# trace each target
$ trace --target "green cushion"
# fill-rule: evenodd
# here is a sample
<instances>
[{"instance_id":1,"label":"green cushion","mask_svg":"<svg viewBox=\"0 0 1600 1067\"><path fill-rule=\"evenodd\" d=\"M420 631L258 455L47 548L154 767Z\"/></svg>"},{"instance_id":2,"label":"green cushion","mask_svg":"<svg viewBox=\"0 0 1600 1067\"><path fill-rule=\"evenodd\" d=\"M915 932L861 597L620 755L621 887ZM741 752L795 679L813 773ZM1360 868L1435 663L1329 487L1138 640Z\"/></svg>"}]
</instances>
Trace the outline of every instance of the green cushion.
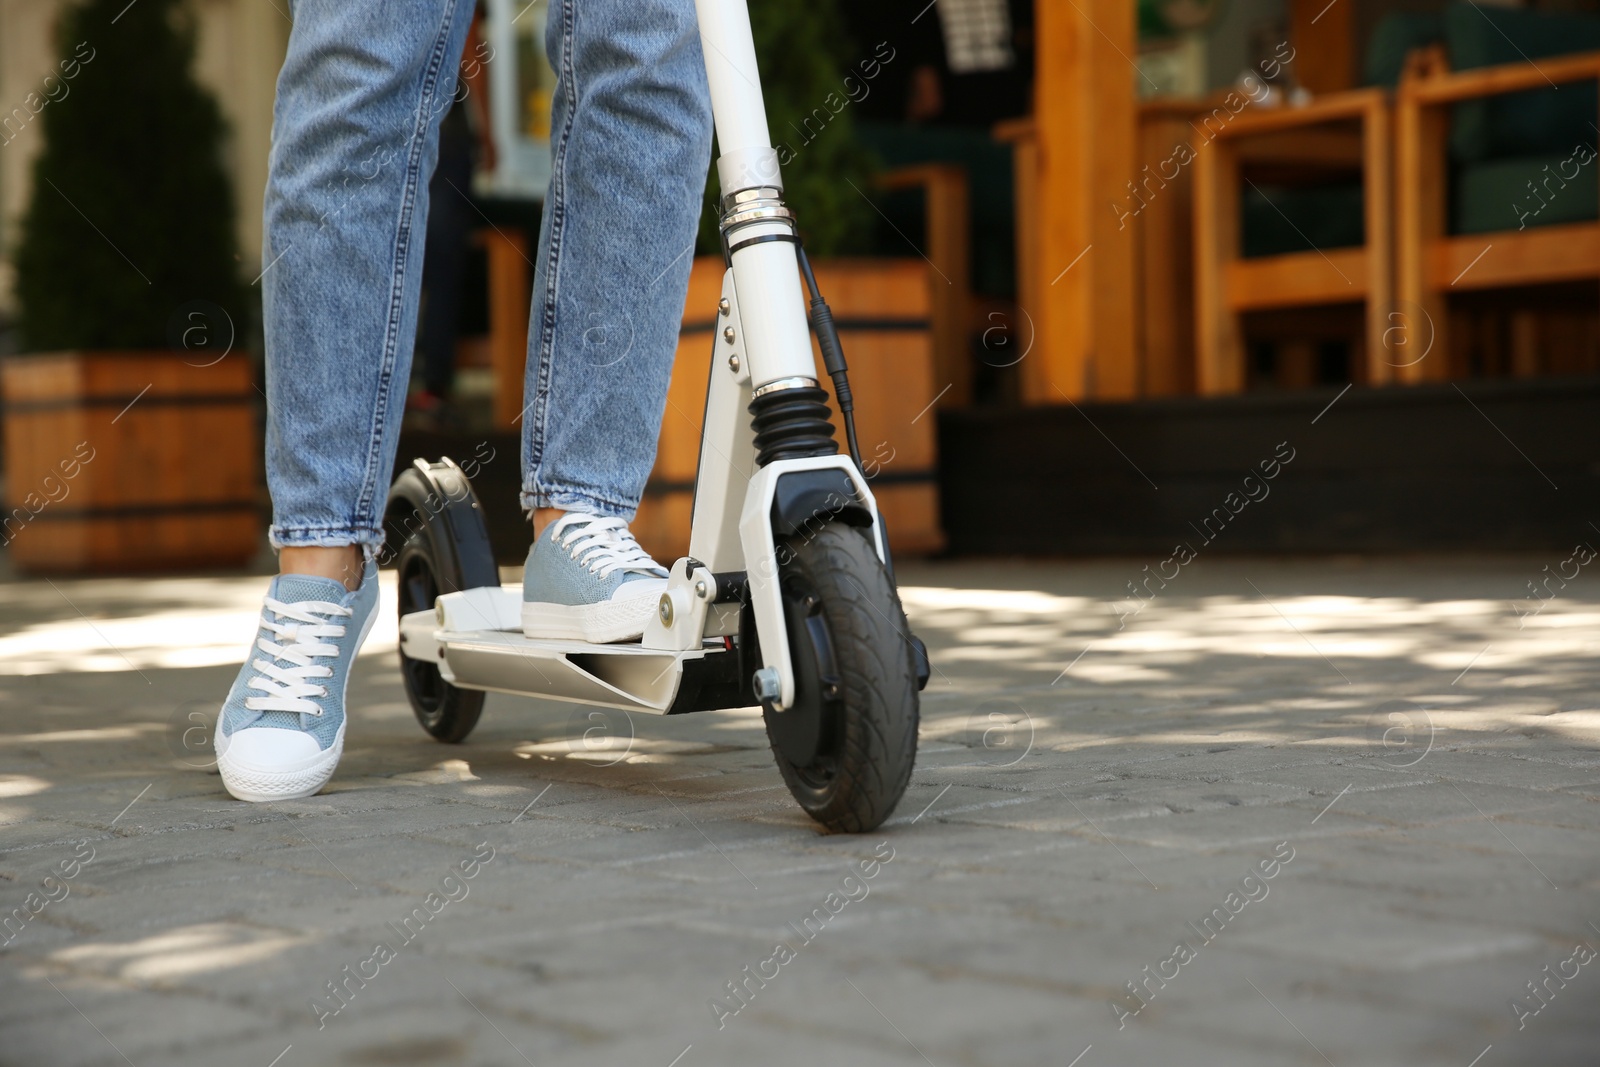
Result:
<instances>
[{"instance_id":1,"label":"green cushion","mask_svg":"<svg viewBox=\"0 0 1600 1067\"><path fill-rule=\"evenodd\" d=\"M854 129L859 140L879 156L887 167L930 162L957 163L966 167L970 200L971 282L974 292L996 296L1015 296L1015 222L1011 146L995 141L985 129L858 121ZM874 201L894 227L885 229L873 250L879 254L904 256L917 254L906 244L908 238L922 248L924 223L924 200L919 192L906 191L871 195Z\"/></svg>"},{"instance_id":2,"label":"green cushion","mask_svg":"<svg viewBox=\"0 0 1600 1067\"><path fill-rule=\"evenodd\" d=\"M1383 18L1374 30L1365 55L1364 85L1391 88L1397 87L1404 68L1407 55L1414 49L1437 43L1444 39L1444 18L1438 13L1391 13Z\"/></svg>"},{"instance_id":3,"label":"green cushion","mask_svg":"<svg viewBox=\"0 0 1600 1067\"><path fill-rule=\"evenodd\" d=\"M1363 191L1359 180L1312 187L1246 186L1242 193L1241 254L1246 258L1345 247L1358 247L1364 243Z\"/></svg>"},{"instance_id":4,"label":"green cushion","mask_svg":"<svg viewBox=\"0 0 1600 1067\"><path fill-rule=\"evenodd\" d=\"M1596 177L1594 156L1585 150L1585 154L1564 153L1466 164L1456 169L1452 201L1452 232L1459 234L1484 233L1600 219L1600 180ZM1527 187L1530 180L1535 184L1537 195ZM1565 178L1577 171L1576 178Z\"/></svg>"},{"instance_id":5,"label":"green cushion","mask_svg":"<svg viewBox=\"0 0 1600 1067\"><path fill-rule=\"evenodd\" d=\"M1590 81L1498 96L1457 106L1451 132L1451 154L1459 162L1475 162L1488 159L1567 152L1580 140L1593 144L1597 105L1596 82ZM1600 49L1600 17L1578 14L1558 14L1457 3L1444 12L1445 35L1453 69L1462 70L1531 61L1553 56Z\"/></svg>"}]
</instances>

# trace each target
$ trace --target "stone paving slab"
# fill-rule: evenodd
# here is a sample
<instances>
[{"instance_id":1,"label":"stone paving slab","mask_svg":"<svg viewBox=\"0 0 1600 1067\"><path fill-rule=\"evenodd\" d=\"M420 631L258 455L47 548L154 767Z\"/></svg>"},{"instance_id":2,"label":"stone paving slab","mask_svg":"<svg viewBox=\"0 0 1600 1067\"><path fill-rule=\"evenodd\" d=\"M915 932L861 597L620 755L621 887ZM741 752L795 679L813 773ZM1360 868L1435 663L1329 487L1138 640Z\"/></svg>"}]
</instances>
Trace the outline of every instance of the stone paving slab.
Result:
<instances>
[{"instance_id":1,"label":"stone paving slab","mask_svg":"<svg viewBox=\"0 0 1600 1067\"><path fill-rule=\"evenodd\" d=\"M356 671L345 765L322 796L258 808L227 799L209 758L209 719L247 640L260 577L0 583L0 924L83 841L95 857L0 950L0 1064L325 1065L420 1064L680 1067L833 1063L949 1067L1354 1064L1593 1064L1600 1041L1600 959L1585 966L1521 1027L1512 1003L1583 943L1600 948L1600 596L1577 580L1522 627L1510 604L1551 559L1498 557L1367 560L1203 559L1120 627L1112 603L1145 562L904 564L904 601L938 668L924 698L918 770L898 811L881 830L858 838L820 834L782 788L757 711L720 712L658 720L492 694L474 736L452 747L428 740L413 721L396 673L392 598ZM482 841L496 850L465 896L428 916L426 894ZM827 896L880 842L895 850L863 896L830 913ZM410 915L412 936L364 987L345 977ZM337 979L357 992L321 1029L311 1001ZM1241 880L1282 841L1295 857L1264 883ZM794 955L762 984L760 970L782 940ZM198 615L196 645L175 650L171 634ZM1152 999L1119 1028L1136 980ZM1194 955L1161 985L1180 940Z\"/></svg>"}]
</instances>

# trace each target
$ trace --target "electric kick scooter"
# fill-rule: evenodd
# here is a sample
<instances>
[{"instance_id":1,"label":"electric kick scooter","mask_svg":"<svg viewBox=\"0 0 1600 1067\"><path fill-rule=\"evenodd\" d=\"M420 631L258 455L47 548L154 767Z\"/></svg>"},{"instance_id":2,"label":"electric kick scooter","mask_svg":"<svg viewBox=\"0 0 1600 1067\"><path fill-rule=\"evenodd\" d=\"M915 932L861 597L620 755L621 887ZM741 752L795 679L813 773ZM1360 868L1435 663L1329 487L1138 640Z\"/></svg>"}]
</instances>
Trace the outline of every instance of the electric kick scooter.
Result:
<instances>
[{"instance_id":1,"label":"electric kick scooter","mask_svg":"<svg viewBox=\"0 0 1600 1067\"><path fill-rule=\"evenodd\" d=\"M501 586L481 507L463 471L449 459L417 463L397 477L386 507L387 548L399 572L401 662L407 694L423 727L437 739L458 743L475 726L488 690L669 715L759 705L782 778L805 811L831 831L866 832L886 820L908 785L914 762L921 690L930 672L925 647L909 631L896 590L885 528L860 464L846 365L828 306L820 295L783 195L777 156L770 142L745 0L696 0L718 143L722 242L727 266L722 287L692 515L690 555L675 562L655 615L639 643L609 644L530 639L521 634L521 586ZM813 326L845 428L849 455L838 455L826 392L818 386L809 329ZM810 321L802 302L797 270L810 295Z\"/></svg>"}]
</instances>

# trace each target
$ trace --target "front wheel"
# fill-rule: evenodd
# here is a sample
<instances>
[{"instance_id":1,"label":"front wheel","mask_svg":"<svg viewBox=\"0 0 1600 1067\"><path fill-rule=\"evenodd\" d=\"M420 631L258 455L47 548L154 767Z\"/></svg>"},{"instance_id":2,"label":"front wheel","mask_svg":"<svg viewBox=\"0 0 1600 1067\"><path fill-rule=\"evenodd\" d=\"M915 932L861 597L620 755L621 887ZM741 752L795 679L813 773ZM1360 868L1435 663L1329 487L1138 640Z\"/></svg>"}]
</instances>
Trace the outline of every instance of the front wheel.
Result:
<instances>
[{"instance_id":1,"label":"front wheel","mask_svg":"<svg viewBox=\"0 0 1600 1067\"><path fill-rule=\"evenodd\" d=\"M779 574L796 685L794 705L782 711L765 710L764 717L779 769L792 794L807 813L832 832L870 831L887 819L904 793L913 771L919 720L919 698L912 641L895 586L875 552L869 531L831 522L813 534L783 539L778 546Z\"/></svg>"}]
</instances>

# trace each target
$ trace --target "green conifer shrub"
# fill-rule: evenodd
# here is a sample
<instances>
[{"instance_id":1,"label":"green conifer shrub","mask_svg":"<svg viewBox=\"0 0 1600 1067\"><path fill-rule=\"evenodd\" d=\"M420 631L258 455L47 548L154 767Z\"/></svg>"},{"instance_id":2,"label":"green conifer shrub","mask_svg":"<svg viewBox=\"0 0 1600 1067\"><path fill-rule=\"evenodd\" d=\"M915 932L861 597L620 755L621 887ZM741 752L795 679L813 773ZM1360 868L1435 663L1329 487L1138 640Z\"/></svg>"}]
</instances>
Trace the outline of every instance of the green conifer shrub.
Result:
<instances>
[{"instance_id":1,"label":"green conifer shrub","mask_svg":"<svg viewBox=\"0 0 1600 1067\"><path fill-rule=\"evenodd\" d=\"M250 319L234 233L234 197L222 160L226 125L214 97L199 85L193 74L196 33L193 12L182 0L88 0L62 14L58 35L58 54L81 64L67 94L45 106L35 120L43 137L16 253L18 324L25 350L166 348L176 312L197 300L222 306L242 334Z\"/></svg>"}]
</instances>

